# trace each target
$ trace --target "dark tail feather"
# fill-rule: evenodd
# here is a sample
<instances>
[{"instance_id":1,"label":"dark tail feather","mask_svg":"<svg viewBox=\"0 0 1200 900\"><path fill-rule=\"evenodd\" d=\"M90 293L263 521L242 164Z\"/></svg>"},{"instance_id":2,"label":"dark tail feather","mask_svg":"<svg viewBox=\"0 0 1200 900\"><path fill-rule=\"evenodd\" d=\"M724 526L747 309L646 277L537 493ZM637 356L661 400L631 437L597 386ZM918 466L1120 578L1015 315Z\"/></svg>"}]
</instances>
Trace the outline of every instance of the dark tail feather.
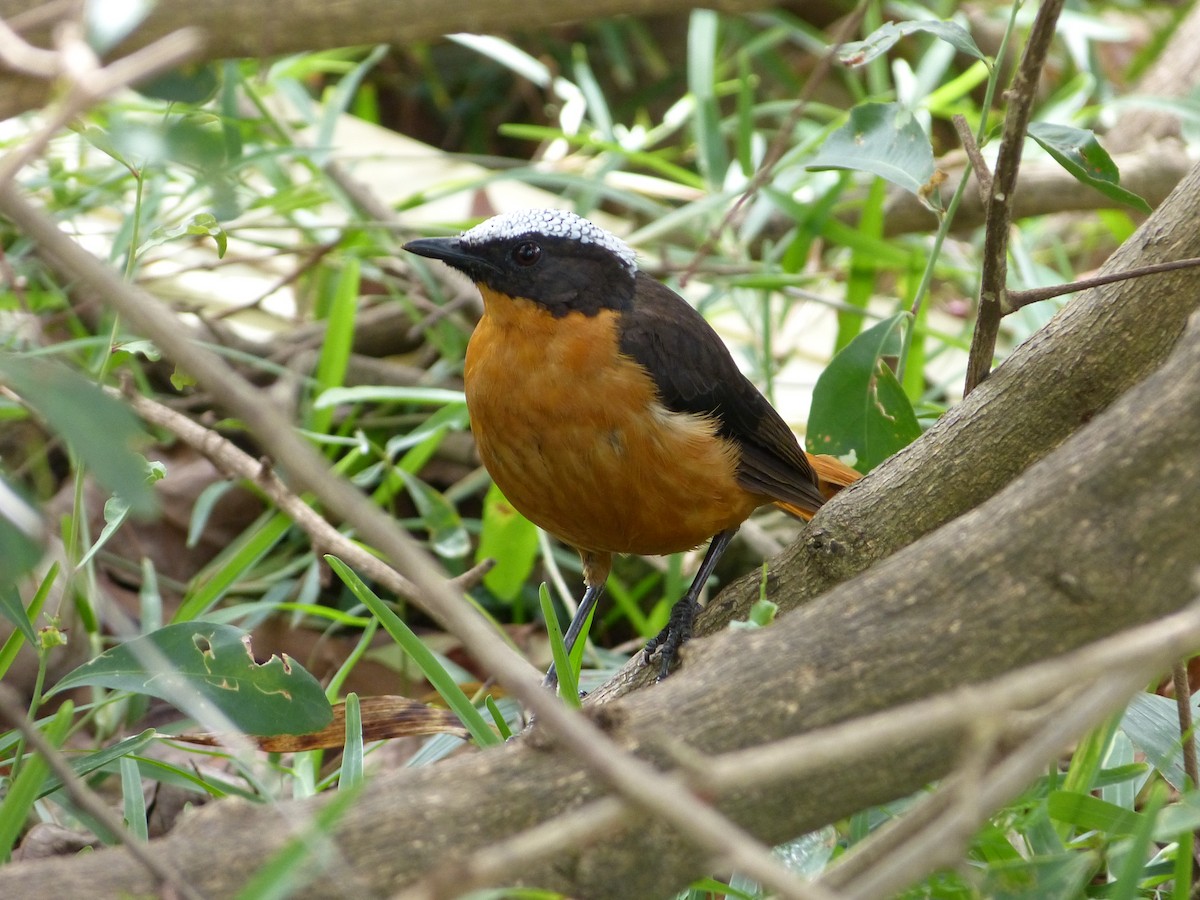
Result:
<instances>
[{"instance_id":1,"label":"dark tail feather","mask_svg":"<svg viewBox=\"0 0 1200 900\"><path fill-rule=\"evenodd\" d=\"M819 490L827 501L843 488L848 486L862 477L860 473L846 465L834 456L806 454L809 462L817 474ZM776 501L775 505L787 512L805 520L811 519L815 513L816 509L807 509L785 501Z\"/></svg>"}]
</instances>

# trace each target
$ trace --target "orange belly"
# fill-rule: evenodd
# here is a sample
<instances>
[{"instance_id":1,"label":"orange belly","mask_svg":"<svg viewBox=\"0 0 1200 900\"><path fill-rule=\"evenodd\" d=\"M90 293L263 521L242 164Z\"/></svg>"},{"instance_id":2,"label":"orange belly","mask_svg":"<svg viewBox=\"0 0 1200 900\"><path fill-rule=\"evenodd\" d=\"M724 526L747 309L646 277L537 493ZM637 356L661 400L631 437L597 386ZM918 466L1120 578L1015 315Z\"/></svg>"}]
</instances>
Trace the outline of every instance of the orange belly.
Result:
<instances>
[{"instance_id":1,"label":"orange belly","mask_svg":"<svg viewBox=\"0 0 1200 900\"><path fill-rule=\"evenodd\" d=\"M688 549L741 522L769 498L748 494L735 480L737 449L716 435L712 420L666 410L658 401L652 380L631 358L617 358L616 312L605 310L591 317L575 312L557 320L535 303L497 295L482 287L486 311L468 346L465 373L467 403L479 452L491 476L510 502L530 520L578 550L662 555Z\"/></svg>"}]
</instances>

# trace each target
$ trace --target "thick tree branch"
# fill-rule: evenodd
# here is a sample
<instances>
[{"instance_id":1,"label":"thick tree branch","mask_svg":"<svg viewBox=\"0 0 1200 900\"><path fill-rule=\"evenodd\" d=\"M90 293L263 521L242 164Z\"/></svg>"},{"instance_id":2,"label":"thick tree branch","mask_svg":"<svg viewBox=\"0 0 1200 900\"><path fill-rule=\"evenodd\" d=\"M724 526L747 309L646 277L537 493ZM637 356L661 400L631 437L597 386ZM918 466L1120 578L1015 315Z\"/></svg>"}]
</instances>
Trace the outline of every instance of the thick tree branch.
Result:
<instances>
[{"instance_id":1,"label":"thick tree branch","mask_svg":"<svg viewBox=\"0 0 1200 900\"><path fill-rule=\"evenodd\" d=\"M182 26L194 26L206 34L206 59L266 57L360 45L385 44L403 45L435 39L452 32L496 33L625 15L653 15L691 10L695 4L681 0L595 0L587 5L563 3L543 4L532 19L529 4L520 0L494 0L485 4L470 0L344 0L335 4L322 0L210 0L204 3L185 3L178 0L164 0L154 6L144 22L116 53L125 53L149 43ZM46 81L0 70L0 119L47 104L53 85ZM40 22L27 37L48 45L50 27L37 12L45 0L0 0L0 17L19 30L24 20ZM769 6L767 0L717 0L706 5L722 11L737 12ZM83 4L58 4L65 13Z\"/></svg>"}]
</instances>

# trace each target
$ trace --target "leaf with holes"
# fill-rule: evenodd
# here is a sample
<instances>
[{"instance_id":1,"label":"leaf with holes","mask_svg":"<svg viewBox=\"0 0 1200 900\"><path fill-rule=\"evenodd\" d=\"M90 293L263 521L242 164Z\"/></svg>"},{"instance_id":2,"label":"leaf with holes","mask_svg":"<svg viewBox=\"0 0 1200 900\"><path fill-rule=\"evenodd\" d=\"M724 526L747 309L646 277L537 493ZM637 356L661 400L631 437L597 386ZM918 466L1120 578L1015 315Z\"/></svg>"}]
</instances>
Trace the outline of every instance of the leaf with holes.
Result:
<instances>
[{"instance_id":1,"label":"leaf with holes","mask_svg":"<svg viewBox=\"0 0 1200 900\"><path fill-rule=\"evenodd\" d=\"M214 706L234 726L253 735L302 734L322 728L332 720L332 709L318 681L291 658L274 656L262 664L254 658L248 633L232 626L206 622L185 622L171 625L112 648L61 679L52 693L83 686L98 686L154 696L166 700L188 714L203 717L204 708Z\"/></svg>"},{"instance_id":2,"label":"leaf with holes","mask_svg":"<svg viewBox=\"0 0 1200 900\"><path fill-rule=\"evenodd\" d=\"M857 336L837 354L815 384L806 444L811 452L843 456L855 453L857 467L865 472L912 442L920 433L920 427L904 390L883 358L897 352L896 331L910 317L903 312L880 322Z\"/></svg>"}]
</instances>

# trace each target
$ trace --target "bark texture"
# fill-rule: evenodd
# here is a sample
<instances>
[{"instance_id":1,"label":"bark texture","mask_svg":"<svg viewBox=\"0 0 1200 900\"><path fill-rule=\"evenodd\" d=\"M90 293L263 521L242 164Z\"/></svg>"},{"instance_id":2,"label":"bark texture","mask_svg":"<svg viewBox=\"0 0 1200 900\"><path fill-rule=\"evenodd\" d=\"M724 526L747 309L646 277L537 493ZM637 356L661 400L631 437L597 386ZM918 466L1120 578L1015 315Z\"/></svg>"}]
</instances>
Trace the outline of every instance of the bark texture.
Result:
<instances>
[{"instance_id":1,"label":"bark texture","mask_svg":"<svg viewBox=\"0 0 1200 900\"><path fill-rule=\"evenodd\" d=\"M201 29L206 37L205 60L251 57L256 58L360 45L383 44L399 45L431 40L453 32L509 33L613 16L685 13L696 5L680 0L594 0L589 4L551 3L533 7L519 0L374 0L255 0L211 0L205 3L185 3L178 0L159 1L133 36L114 52L119 55L141 47L180 27L191 26ZM50 46L50 23L57 20L71 3L56 3L57 17L39 13L46 0L0 0L0 19L10 22L35 44ZM0 120L46 104L51 95L51 84L0 69ZM740 12L773 5L763 0L716 0L705 5L721 11Z\"/></svg>"}]
</instances>

